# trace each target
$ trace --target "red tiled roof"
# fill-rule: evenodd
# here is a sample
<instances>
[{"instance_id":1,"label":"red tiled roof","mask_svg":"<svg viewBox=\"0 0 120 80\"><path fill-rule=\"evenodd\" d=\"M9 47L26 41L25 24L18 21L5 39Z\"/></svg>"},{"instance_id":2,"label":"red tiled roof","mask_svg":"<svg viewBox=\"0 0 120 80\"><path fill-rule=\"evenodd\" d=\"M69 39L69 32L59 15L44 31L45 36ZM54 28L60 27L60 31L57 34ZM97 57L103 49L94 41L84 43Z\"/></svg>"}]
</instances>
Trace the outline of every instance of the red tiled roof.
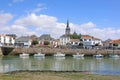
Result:
<instances>
[{"instance_id":1,"label":"red tiled roof","mask_svg":"<svg viewBox=\"0 0 120 80\"><path fill-rule=\"evenodd\" d=\"M113 40L109 42L111 43L120 43L120 39L116 40Z\"/></svg>"}]
</instances>

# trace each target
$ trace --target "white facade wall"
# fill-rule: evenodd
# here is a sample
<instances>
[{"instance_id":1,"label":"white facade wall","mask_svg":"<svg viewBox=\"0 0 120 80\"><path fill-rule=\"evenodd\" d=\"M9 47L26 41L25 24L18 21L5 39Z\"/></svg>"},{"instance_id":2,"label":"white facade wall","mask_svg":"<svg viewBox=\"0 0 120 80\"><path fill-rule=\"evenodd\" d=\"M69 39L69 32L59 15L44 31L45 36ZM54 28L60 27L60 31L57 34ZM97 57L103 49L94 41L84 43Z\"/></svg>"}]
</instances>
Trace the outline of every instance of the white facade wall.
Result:
<instances>
[{"instance_id":1,"label":"white facade wall","mask_svg":"<svg viewBox=\"0 0 120 80\"><path fill-rule=\"evenodd\" d=\"M70 37L61 37L60 40L60 45L65 45L70 42Z\"/></svg>"},{"instance_id":2,"label":"white facade wall","mask_svg":"<svg viewBox=\"0 0 120 80\"><path fill-rule=\"evenodd\" d=\"M82 41L83 39L83 43L85 46L89 45L93 45L92 40L91 38L83 38Z\"/></svg>"},{"instance_id":3,"label":"white facade wall","mask_svg":"<svg viewBox=\"0 0 120 80\"><path fill-rule=\"evenodd\" d=\"M1 34L0 35L0 46L9 45L14 45L15 41L13 37L8 36Z\"/></svg>"},{"instance_id":4,"label":"white facade wall","mask_svg":"<svg viewBox=\"0 0 120 80\"><path fill-rule=\"evenodd\" d=\"M83 46L89 48L93 48L91 47L96 45L94 44L97 44L102 45L102 41L100 40L95 40L91 38L82 38L83 42Z\"/></svg>"},{"instance_id":5,"label":"white facade wall","mask_svg":"<svg viewBox=\"0 0 120 80\"><path fill-rule=\"evenodd\" d=\"M92 46L93 45L97 44L102 45L102 41L100 40L93 40L92 42Z\"/></svg>"}]
</instances>

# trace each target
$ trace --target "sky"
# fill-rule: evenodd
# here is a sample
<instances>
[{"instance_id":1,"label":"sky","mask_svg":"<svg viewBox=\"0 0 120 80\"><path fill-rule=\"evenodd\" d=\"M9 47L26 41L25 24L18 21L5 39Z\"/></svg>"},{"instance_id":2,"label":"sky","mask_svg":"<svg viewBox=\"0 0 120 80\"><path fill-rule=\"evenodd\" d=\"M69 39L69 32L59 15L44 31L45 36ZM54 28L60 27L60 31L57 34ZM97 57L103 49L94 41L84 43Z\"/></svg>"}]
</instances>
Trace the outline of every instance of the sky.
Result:
<instances>
[{"instance_id":1,"label":"sky","mask_svg":"<svg viewBox=\"0 0 120 80\"><path fill-rule=\"evenodd\" d=\"M37 35L38 37L42 35L43 34L50 34L52 37L57 39L58 38L65 33L66 24L67 20L69 20L71 31L71 33L76 32L79 34L88 35L90 35L103 40L112 39L120 39L120 0L0 0L0 34L16 34L19 36L24 36Z\"/></svg>"}]
</instances>

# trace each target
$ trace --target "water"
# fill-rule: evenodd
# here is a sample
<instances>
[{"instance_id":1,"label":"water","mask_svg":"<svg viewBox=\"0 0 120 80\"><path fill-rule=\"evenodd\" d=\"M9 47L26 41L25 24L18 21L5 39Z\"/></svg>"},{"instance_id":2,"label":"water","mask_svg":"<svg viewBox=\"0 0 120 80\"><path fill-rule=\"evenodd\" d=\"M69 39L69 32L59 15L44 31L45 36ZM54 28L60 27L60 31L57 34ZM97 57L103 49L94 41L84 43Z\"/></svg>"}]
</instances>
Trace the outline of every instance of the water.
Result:
<instances>
[{"instance_id":1,"label":"water","mask_svg":"<svg viewBox=\"0 0 120 80\"><path fill-rule=\"evenodd\" d=\"M5 57L0 57L0 73L11 72L11 71L22 70L38 70L42 71L46 70L51 71L49 70L54 71L85 71L95 74L103 74L116 75L120 75L120 60L118 57L117 59L113 58L106 58L98 59L91 57L79 58L67 57L57 58L50 56L44 57L46 58L35 57L21 58L18 56L3 56Z\"/></svg>"}]
</instances>

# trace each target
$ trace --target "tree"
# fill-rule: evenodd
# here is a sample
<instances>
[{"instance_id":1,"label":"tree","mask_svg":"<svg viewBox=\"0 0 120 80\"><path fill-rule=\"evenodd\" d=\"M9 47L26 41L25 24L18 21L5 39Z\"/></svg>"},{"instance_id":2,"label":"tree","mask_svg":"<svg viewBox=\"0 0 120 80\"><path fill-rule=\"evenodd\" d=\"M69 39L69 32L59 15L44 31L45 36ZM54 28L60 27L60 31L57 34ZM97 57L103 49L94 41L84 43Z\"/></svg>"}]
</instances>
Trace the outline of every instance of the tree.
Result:
<instances>
[{"instance_id":1,"label":"tree","mask_svg":"<svg viewBox=\"0 0 120 80\"><path fill-rule=\"evenodd\" d=\"M72 34L67 36L70 36L71 39L80 39L81 35L80 33L79 35L75 32Z\"/></svg>"},{"instance_id":2,"label":"tree","mask_svg":"<svg viewBox=\"0 0 120 80\"><path fill-rule=\"evenodd\" d=\"M44 45L49 45L51 43L48 41L44 41Z\"/></svg>"},{"instance_id":3,"label":"tree","mask_svg":"<svg viewBox=\"0 0 120 80\"><path fill-rule=\"evenodd\" d=\"M38 44L38 41L37 40L33 40L32 43L32 45L34 45Z\"/></svg>"}]
</instances>

